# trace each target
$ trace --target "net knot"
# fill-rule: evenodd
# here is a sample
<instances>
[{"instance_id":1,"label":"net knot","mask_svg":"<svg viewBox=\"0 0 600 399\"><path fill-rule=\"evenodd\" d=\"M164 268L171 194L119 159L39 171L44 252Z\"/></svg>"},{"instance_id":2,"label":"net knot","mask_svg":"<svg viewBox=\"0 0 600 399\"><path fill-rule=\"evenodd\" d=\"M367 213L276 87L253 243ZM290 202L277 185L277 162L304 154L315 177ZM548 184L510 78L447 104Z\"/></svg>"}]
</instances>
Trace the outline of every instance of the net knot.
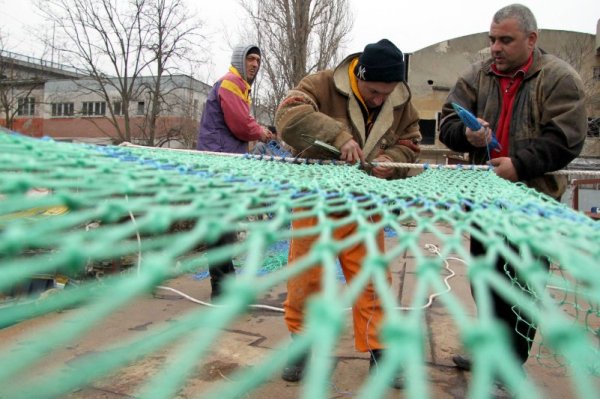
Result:
<instances>
[{"instance_id":1,"label":"net knot","mask_svg":"<svg viewBox=\"0 0 600 399\"><path fill-rule=\"evenodd\" d=\"M441 259L437 258L438 259L424 260L415 273L420 277L424 277L429 274L435 275L439 275L441 268L442 268Z\"/></svg>"},{"instance_id":2,"label":"net knot","mask_svg":"<svg viewBox=\"0 0 600 399\"><path fill-rule=\"evenodd\" d=\"M61 264L61 269L68 275L77 275L88 261L88 257L84 251L85 246L84 239L73 237L65 247L63 247L62 256L64 260Z\"/></svg>"},{"instance_id":3,"label":"net knot","mask_svg":"<svg viewBox=\"0 0 600 399\"><path fill-rule=\"evenodd\" d=\"M384 256L380 255L372 255L367 257L364 261L364 265L368 267L373 267L378 268L384 270L388 269L389 265L389 262Z\"/></svg>"},{"instance_id":4,"label":"net knot","mask_svg":"<svg viewBox=\"0 0 600 399\"><path fill-rule=\"evenodd\" d=\"M4 231L0 236L0 252L4 255L13 255L17 254L21 252L30 237L30 233L23 224L19 223L15 223Z\"/></svg>"},{"instance_id":5,"label":"net knot","mask_svg":"<svg viewBox=\"0 0 600 399\"><path fill-rule=\"evenodd\" d=\"M337 303L323 296L315 297L309 301L307 305L308 313L308 322L313 328L318 329L326 328L333 331L337 334L341 332L344 326L344 312L334 304Z\"/></svg>"},{"instance_id":6,"label":"net knot","mask_svg":"<svg viewBox=\"0 0 600 399\"><path fill-rule=\"evenodd\" d=\"M403 343L404 345L411 346L415 345L420 347L422 344L424 335L422 331L409 323L400 320L397 318L389 319L382 327L381 331L382 341L389 343Z\"/></svg>"},{"instance_id":7,"label":"net knot","mask_svg":"<svg viewBox=\"0 0 600 399\"><path fill-rule=\"evenodd\" d=\"M488 351L491 349L510 346L506 327L500 321L490 320L483 323L477 324L466 329L463 335L464 344L474 353L479 352Z\"/></svg>"},{"instance_id":8,"label":"net knot","mask_svg":"<svg viewBox=\"0 0 600 399\"><path fill-rule=\"evenodd\" d=\"M581 330L580 326L566 324L563 322L555 319L545 322L544 337L548 340L549 346L556 348L560 351L570 351L574 346L579 345L586 340L585 333Z\"/></svg>"},{"instance_id":9,"label":"net knot","mask_svg":"<svg viewBox=\"0 0 600 399\"><path fill-rule=\"evenodd\" d=\"M475 259L469 267L467 272L470 281L474 281L475 279L480 278L480 275L483 274L493 273L494 267L493 262L488 262L484 259Z\"/></svg>"},{"instance_id":10,"label":"net knot","mask_svg":"<svg viewBox=\"0 0 600 399\"><path fill-rule=\"evenodd\" d=\"M230 278L225 280L223 285L224 291L226 295L224 299L230 302L234 299L237 304L244 306L253 302L257 295L258 289L256 284L250 284L246 279L242 278Z\"/></svg>"},{"instance_id":11,"label":"net knot","mask_svg":"<svg viewBox=\"0 0 600 399\"><path fill-rule=\"evenodd\" d=\"M112 202L108 202L99 205L97 211L99 215L100 221L106 223L114 223L118 221L128 214L128 209L122 203Z\"/></svg>"}]
</instances>

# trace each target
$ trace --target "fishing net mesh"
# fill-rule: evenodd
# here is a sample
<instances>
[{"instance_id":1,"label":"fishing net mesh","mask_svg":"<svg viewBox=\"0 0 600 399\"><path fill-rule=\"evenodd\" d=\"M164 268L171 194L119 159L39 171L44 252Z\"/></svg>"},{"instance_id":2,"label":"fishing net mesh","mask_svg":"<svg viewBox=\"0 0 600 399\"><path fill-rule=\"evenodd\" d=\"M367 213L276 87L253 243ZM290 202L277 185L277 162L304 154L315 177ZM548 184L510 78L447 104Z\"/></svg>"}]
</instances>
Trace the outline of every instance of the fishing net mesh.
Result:
<instances>
[{"instance_id":1,"label":"fishing net mesh","mask_svg":"<svg viewBox=\"0 0 600 399\"><path fill-rule=\"evenodd\" d=\"M27 337L25 345L5 342L0 345L0 398L60 397L179 341L182 345L174 360L140 384L139 397L173 398L225 329L265 292L317 264L323 269L322 291L308 303L304 334L251 367L240 370L238 376L201 397L234 398L252 391L280 372L287 359L297 357L309 349L313 355L303 382L305 398L329 398L332 362L345 318L365 284L372 282L386 312L380 335L388 350L380 371L367 378L357 397L381 397L387 391L387 378L400 368L407 375L406 397L422 398L431 395L423 352L428 331L423 327L431 292L445 292L445 259L458 256L467 264L470 284L485 293L492 286L537 325L540 344L532 355L545 366L567 368L577 396L583 398L595 397L600 364L600 268L600 224L560 203L525 186L500 179L491 171L466 167L455 170L432 166L414 177L389 181L372 177L358 166L283 159L266 156L231 157L190 151L170 151L148 148L64 143L0 132L0 293L4 294L0 309L0 326L7 328L30 319L70 309L66 318L60 318ZM31 374L54 349L78 339L111 314L183 274L206 275L207 266L233 257L239 270L235 279L230 279L218 307L198 307L173 323L79 360L68 369L50 366ZM489 294L478 298L478 317L473 317L451 291L434 299L450 313L464 345L477 365L469 390L470 397L485 397L496 375L516 391L540 398L540 390L529 380L522 381L507 339L490 311ZM386 268L395 258L411 256L417 275L409 307L401 308L386 279ZM39 275L63 276L78 282L43 298L16 295L17 288ZM337 255L360 241L368 249L358 277L341 285ZM309 255L287 265L287 243L291 238L317 234L318 238ZM512 264L520 279L501 277L493 267L499 255ZM486 246L486 256L472 258L463 238L474 236ZM89 278L91 270L116 263L130 265L127 271ZM205 246L234 231L242 237L234 244L205 250ZM316 229L289 229L293 220L315 216L319 221ZM332 231L346 224L356 224L355 232L345 240L335 241ZM441 243L435 253L422 246L420 238L428 232ZM381 229L395 244L380 252L374 238ZM541 259L549 259L552 268L548 274Z\"/></svg>"}]
</instances>

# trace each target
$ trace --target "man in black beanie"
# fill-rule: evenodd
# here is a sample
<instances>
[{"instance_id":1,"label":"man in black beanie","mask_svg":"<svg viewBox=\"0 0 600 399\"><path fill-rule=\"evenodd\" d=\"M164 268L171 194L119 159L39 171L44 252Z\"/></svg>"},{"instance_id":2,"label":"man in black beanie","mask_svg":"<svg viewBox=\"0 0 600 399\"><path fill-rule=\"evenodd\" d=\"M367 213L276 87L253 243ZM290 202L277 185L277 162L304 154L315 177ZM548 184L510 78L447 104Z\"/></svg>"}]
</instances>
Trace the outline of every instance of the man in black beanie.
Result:
<instances>
[{"instance_id":1,"label":"man in black beanie","mask_svg":"<svg viewBox=\"0 0 600 399\"><path fill-rule=\"evenodd\" d=\"M391 41L382 38L379 42L367 45L362 53L352 54L333 70L326 70L307 76L293 89L289 91L277 110L275 119L276 127L285 142L294 148L296 155L306 158L338 159L351 163L362 162L369 173L380 179L405 178L408 170L377 165L382 162L414 163L417 159L421 135L419 129L419 116L411 101L411 92L405 80L405 67L403 54ZM384 316L379 298L370 281L352 306L356 350L370 353L370 369L376 372L384 347L379 337L379 328ZM308 297L318 291L321 265L315 267L289 279L287 296L284 306L286 324L293 338L303 334L304 306ZM367 251L364 243L359 242L352 249L341 253L339 258L346 280L350 281L358 274ZM308 254L320 235L297 234L291 239L288 264L294 268L294 262ZM299 381L303 376L308 353L298 360L288 362L281 377L287 381ZM334 238L340 241L357 234L358 224L349 223L333 231ZM312 229L318 224L316 216L292 220L292 228L297 230ZM384 230L379 230L376 237L379 250L384 250ZM394 387L400 389L403 385L402 373L398 373L392 381ZM315 144L315 139L328 145L334 149L327 149ZM380 216L370 216L370 223L378 223ZM335 214L328 217L338 219L345 215ZM388 269L387 277L391 286L391 275Z\"/></svg>"}]
</instances>

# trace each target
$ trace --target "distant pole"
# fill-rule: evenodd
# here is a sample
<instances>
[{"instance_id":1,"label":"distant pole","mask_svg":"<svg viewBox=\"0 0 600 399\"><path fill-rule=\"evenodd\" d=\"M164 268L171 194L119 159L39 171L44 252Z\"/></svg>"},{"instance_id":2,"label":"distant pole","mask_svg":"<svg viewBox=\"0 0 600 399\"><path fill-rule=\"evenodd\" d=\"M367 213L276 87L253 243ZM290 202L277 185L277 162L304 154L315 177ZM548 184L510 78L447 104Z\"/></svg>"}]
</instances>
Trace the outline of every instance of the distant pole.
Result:
<instances>
[{"instance_id":1,"label":"distant pole","mask_svg":"<svg viewBox=\"0 0 600 399\"><path fill-rule=\"evenodd\" d=\"M56 22L53 22L53 29L51 51L51 63L54 64L54 57L55 39L55 28Z\"/></svg>"}]
</instances>

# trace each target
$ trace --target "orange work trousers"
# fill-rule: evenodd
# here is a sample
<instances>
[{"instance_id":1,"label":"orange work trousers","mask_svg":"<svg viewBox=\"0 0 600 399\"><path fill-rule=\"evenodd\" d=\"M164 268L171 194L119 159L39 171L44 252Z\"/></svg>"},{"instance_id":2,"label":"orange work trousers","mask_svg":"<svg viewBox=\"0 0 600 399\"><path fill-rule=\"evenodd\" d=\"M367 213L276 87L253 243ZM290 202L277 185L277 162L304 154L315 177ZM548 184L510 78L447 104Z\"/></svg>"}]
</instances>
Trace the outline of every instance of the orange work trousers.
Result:
<instances>
[{"instance_id":1,"label":"orange work trousers","mask_svg":"<svg viewBox=\"0 0 600 399\"><path fill-rule=\"evenodd\" d=\"M377 336L383 315L380 301L374 289L372 282L369 282L352 307L355 344L356 349L362 352L384 348ZM320 290L322 272L321 265L316 265L310 269L289 279L287 285L287 297L283 305L285 313L284 318L289 331L295 334L301 334L303 329L305 303L308 297ZM366 253L366 248L363 244L359 243L339 253L339 258L342 270L347 282L350 283L359 270ZM308 253L319 236L295 237L291 239L289 251L288 262L290 264ZM357 232L357 224L353 223L336 228L334 232L334 238L339 241ZM309 217L292 221L292 229L303 229L317 225L317 217ZM384 233L381 229L376 236L379 249L383 252L384 246ZM388 269L387 278L391 287L391 274Z\"/></svg>"}]
</instances>

